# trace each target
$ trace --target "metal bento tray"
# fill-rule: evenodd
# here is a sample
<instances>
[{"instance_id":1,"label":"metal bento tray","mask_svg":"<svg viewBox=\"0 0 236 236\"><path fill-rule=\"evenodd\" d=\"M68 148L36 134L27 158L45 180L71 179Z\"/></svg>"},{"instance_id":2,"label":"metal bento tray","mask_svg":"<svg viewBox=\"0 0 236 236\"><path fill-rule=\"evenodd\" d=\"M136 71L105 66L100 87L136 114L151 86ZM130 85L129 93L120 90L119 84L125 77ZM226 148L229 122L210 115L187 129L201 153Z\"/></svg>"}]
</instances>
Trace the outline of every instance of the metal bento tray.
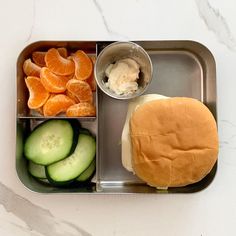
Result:
<instances>
[{"instance_id":1,"label":"metal bento tray","mask_svg":"<svg viewBox=\"0 0 236 236\"><path fill-rule=\"evenodd\" d=\"M38 41L27 46L20 54L17 61L17 109L16 120L17 124L16 137L16 171L21 182L30 190L40 193L89 193L93 194L102 193L167 193L191 193L199 191L207 187L213 181L217 168L217 162L206 177L197 183L182 187L169 188L166 190L162 190L150 187L124 168L121 162L121 135L126 116L128 101L118 100L112 98L103 93L98 87L96 90L96 117L88 118L77 118L83 127L88 128L96 137L96 172L92 182L74 187L68 187L60 188L41 183L34 179L27 171L27 162L22 153L22 147L24 138L37 124L49 118L41 117L35 117L30 114L27 106L28 92L24 82L24 77L22 67L24 60L28 58L34 50L46 50L52 47L65 47L70 51L74 51L78 48L90 54L96 55L111 42L79 41ZM216 102L216 69L214 57L208 49L200 43L193 41L136 41L141 46L147 51L151 58L153 66L153 78L151 83L145 94L154 93L160 94L171 97L182 96L195 98L201 101L209 108L217 121ZM55 118L68 119L67 117L53 117Z\"/></svg>"}]
</instances>

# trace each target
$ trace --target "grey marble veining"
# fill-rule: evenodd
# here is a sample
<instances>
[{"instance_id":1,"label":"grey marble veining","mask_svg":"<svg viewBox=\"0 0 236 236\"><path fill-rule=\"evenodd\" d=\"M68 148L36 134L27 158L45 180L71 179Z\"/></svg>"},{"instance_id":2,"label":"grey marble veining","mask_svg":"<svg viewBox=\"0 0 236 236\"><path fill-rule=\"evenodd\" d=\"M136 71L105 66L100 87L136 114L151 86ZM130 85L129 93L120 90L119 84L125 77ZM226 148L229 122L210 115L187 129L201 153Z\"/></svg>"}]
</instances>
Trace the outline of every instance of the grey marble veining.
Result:
<instances>
[{"instance_id":1,"label":"grey marble veining","mask_svg":"<svg viewBox=\"0 0 236 236\"><path fill-rule=\"evenodd\" d=\"M33 0L32 3L32 16L31 25L28 36L27 37L25 41L27 43L30 41L33 33L35 21L36 13L36 0Z\"/></svg>"},{"instance_id":2,"label":"grey marble veining","mask_svg":"<svg viewBox=\"0 0 236 236\"><path fill-rule=\"evenodd\" d=\"M231 50L236 50L236 41L230 30L225 18L221 15L220 11L209 4L208 0L195 0L195 1L197 5L200 17L202 18L206 25L208 29L214 33L218 40Z\"/></svg>"},{"instance_id":3,"label":"grey marble veining","mask_svg":"<svg viewBox=\"0 0 236 236\"><path fill-rule=\"evenodd\" d=\"M124 40L128 40L130 39L126 36L114 31L114 30L111 29L104 14L101 6L99 2L97 1L99 0L93 0L93 2L97 10L101 17L105 28L108 34L113 37L117 39L118 38Z\"/></svg>"},{"instance_id":4,"label":"grey marble veining","mask_svg":"<svg viewBox=\"0 0 236 236\"><path fill-rule=\"evenodd\" d=\"M236 124L228 120L225 120L223 119L219 121L219 125L222 131L220 143L220 147L230 149L235 151L236 149Z\"/></svg>"},{"instance_id":5,"label":"grey marble veining","mask_svg":"<svg viewBox=\"0 0 236 236\"><path fill-rule=\"evenodd\" d=\"M39 235L48 236L90 236L90 234L81 228L74 224L66 221L61 220L53 216L50 211L42 208L32 203L28 200L18 195L13 191L1 183L0 184L0 204L4 207L7 212L11 213L15 216L22 220L26 225L25 229L23 226L15 224L14 222L10 222L13 226L19 228L23 231L32 233L29 235L35 236Z\"/></svg>"}]
</instances>

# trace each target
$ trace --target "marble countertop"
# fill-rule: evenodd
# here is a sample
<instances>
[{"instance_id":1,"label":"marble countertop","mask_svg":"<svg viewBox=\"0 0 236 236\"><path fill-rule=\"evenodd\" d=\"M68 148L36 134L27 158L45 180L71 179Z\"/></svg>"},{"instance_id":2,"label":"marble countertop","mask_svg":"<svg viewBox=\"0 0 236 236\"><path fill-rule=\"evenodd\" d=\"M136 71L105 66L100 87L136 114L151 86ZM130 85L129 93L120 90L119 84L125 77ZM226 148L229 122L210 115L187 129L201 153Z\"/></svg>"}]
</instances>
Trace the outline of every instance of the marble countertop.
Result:
<instances>
[{"instance_id":1,"label":"marble countertop","mask_svg":"<svg viewBox=\"0 0 236 236\"><path fill-rule=\"evenodd\" d=\"M236 82L233 70L236 64L236 0L176 0L172 1L150 0L122 0L118 1L100 0L53 0L49 1L41 0L0 0L0 26L1 32L0 45L1 97L0 108L2 112L0 118L1 129L0 136L1 153L0 178L0 235L64 236L91 235L99 236L154 235L209 236L236 235L236 158L236 109L234 109L236 98ZM212 52L216 60L217 68L218 120L220 143L220 149L217 174L212 184L205 190L194 194L126 195L48 195L34 193L27 190L18 179L15 170L15 94L16 64L17 56L24 47L32 42L40 40L175 40L185 39L198 41L207 46Z\"/></svg>"}]
</instances>

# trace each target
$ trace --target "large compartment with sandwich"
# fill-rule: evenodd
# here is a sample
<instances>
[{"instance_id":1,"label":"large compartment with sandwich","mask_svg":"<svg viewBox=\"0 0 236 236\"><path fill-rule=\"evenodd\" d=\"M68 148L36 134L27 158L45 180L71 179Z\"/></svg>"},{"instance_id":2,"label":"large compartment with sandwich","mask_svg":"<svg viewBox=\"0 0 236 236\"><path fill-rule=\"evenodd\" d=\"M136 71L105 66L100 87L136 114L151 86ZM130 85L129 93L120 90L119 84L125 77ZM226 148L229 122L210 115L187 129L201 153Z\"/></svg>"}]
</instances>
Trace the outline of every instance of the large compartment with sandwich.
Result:
<instances>
[{"instance_id":1,"label":"large compartment with sandwich","mask_svg":"<svg viewBox=\"0 0 236 236\"><path fill-rule=\"evenodd\" d=\"M22 69L23 62L34 50L46 50L52 47L66 47L70 52L80 48L89 54L98 55L100 51L111 42L61 42L45 41L34 43L26 47L19 56L17 64L17 115L16 119L17 123L17 150L16 167L17 173L22 183L32 191L44 193L190 193L202 190L211 183L215 175L217 167L217 163L206 177L197 183L183 187L168 188L167 190L156 189L147 185L123 167L121 160L121 135L125 121L128 104L129 101L116 100L106 95L98 87L95 94L96 108L96 117L90 117L76 118L82 126L89 129L96 138L96 172L92 181L83 185L63 187L54 187L37 181L27 172L27 161L22 155L21 149L24 137L38 124L49 117L33 116L27 107L27 103L28 93L24 81L24 77ZM216 71L214 58L208 49L204 46L196 42L190 41L140 41L136 43L143 47L148 53L151 58L153 66L153 79L145 94L160 94L171 97L185 96L198 99L208 107L217 121L216 104ZM57 119L69 119L65 117L51 117Z\"/></svg>"}]
</instances>

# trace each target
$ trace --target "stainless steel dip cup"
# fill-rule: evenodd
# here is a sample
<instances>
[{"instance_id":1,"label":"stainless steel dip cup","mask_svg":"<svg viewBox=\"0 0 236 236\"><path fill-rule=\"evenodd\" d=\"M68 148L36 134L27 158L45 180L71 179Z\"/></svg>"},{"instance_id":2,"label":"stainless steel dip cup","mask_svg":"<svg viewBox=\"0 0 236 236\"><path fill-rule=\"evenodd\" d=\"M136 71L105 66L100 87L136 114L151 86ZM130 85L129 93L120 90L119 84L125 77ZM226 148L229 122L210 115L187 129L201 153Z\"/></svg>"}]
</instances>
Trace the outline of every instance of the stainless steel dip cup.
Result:
<instances>
[{"instance_id":1,"label":"stainless steel dip cup","mask_svg":"<svg viewBox=\"0 0 236 236\"><path fill-rule=\"evenodd\" d=\"M143 94L146 90L152 79L153 68L151 60L148 54L142 47L135 43L131 42L116 42L110 44L103 49L98 56L96 62L94 72L96 81L99 87L104 93L113 98L123 100L134 98ZM135 60L139 64L140 68L139 79L137 80L138 86L138 90L133 93L127 94L123 94L119 95L106 86L107 78L105 74L105 70L110 64L114 64L117 60L124 59L126 58L130 58Z\"/></svg>"}]
</instances>

